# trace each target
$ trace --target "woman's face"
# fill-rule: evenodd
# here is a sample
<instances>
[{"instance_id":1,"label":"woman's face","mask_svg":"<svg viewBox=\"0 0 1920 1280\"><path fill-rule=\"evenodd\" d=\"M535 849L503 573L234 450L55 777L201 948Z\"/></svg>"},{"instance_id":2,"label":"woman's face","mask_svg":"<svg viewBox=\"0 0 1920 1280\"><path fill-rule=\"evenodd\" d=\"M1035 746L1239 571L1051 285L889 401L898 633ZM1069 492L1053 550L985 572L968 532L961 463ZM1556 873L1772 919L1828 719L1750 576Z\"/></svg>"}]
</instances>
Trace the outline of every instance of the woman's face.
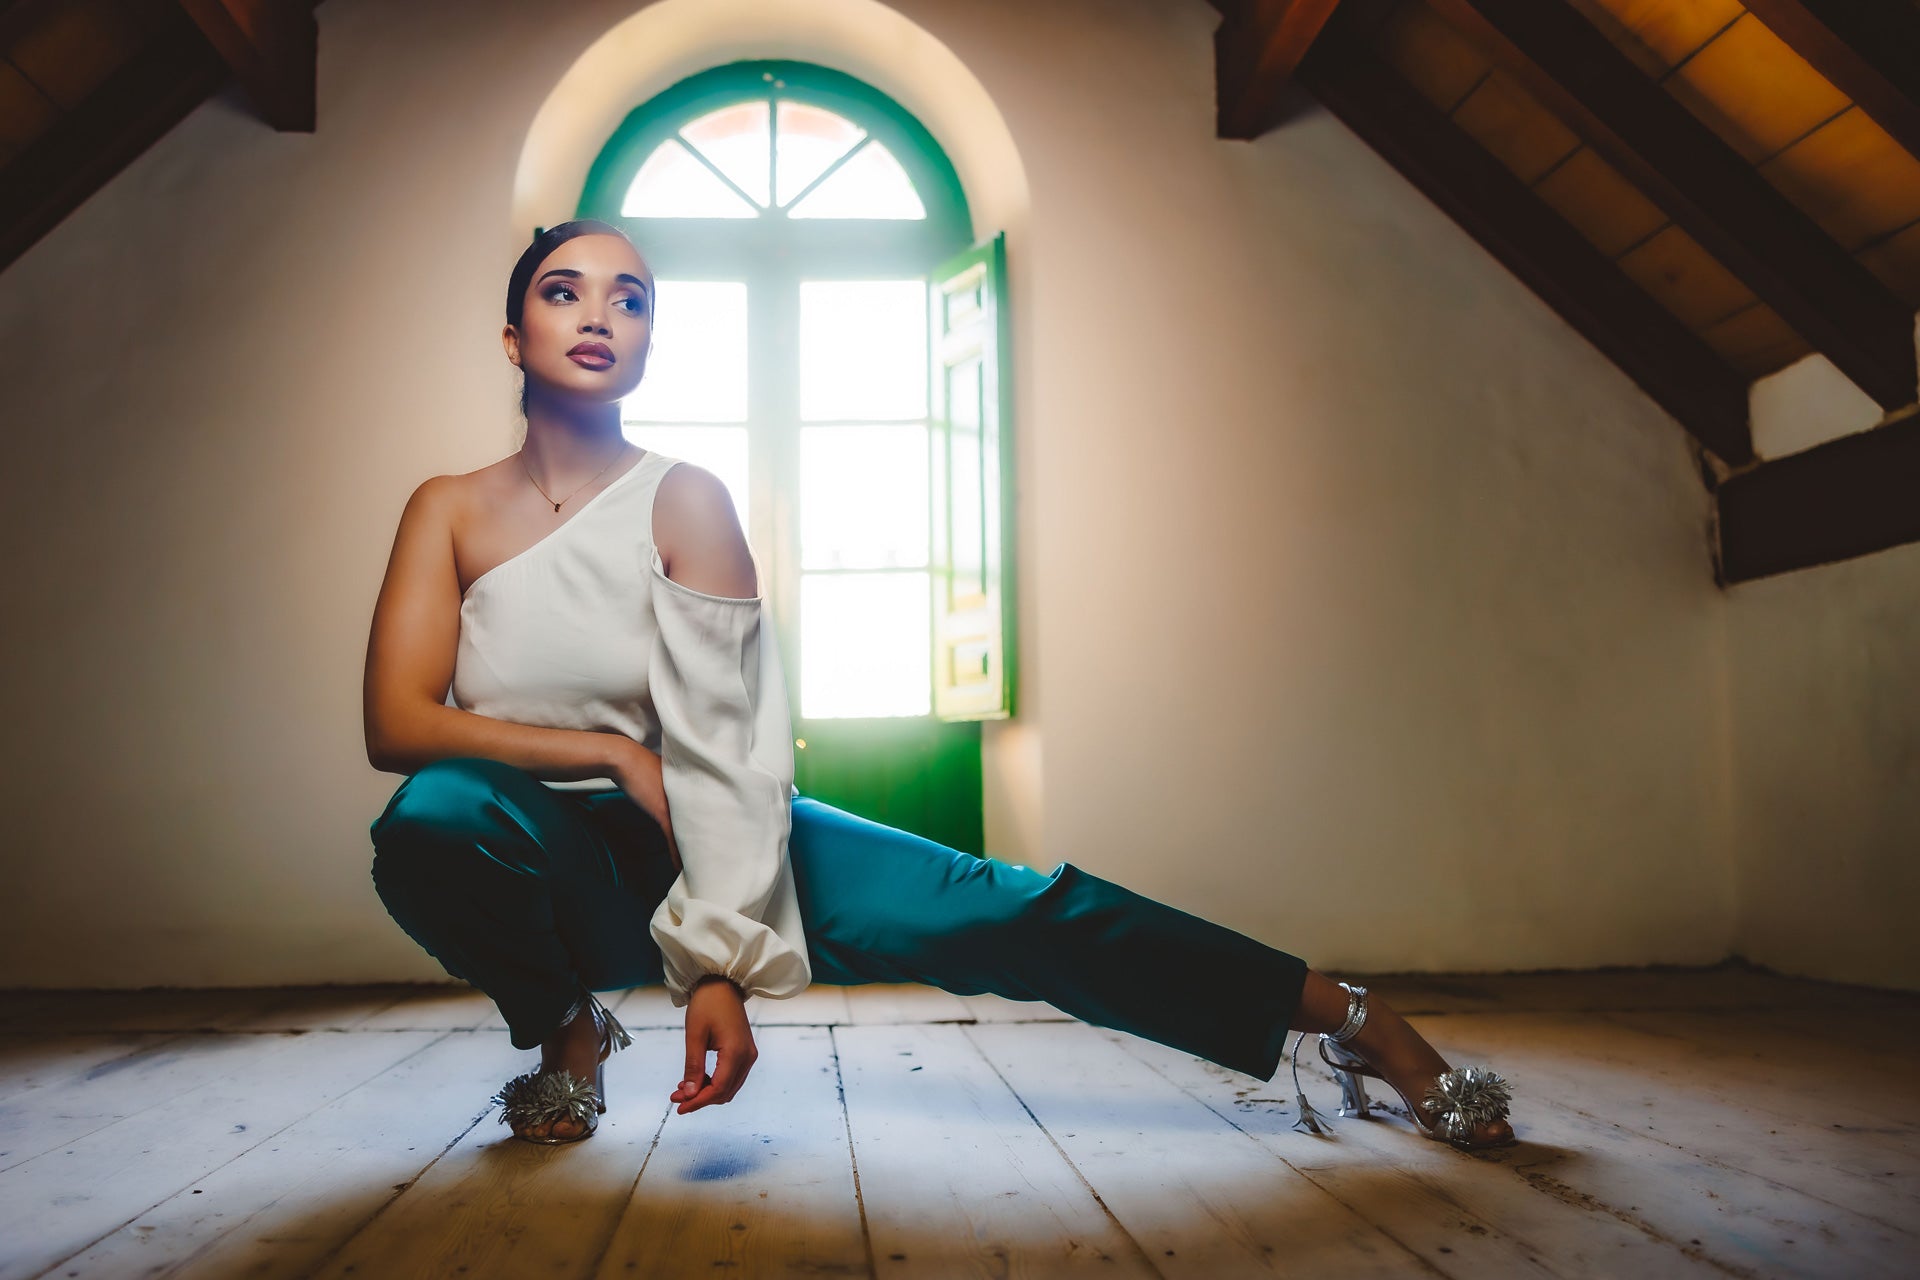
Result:
<instances>
[{"instance_id":1,"label":"woman's face","mask_svg":"<svg viewBox=\"0 0 1920 1280\"><path fill-rule=\"evenodd\" d=\"M508 357L526 373L531 394L592 403L615 402L632 393L642 379L651 343L654 288L653 273L625 239L610 234L585 234L559 245L534 271L523 306L521 326L508 325L502 334Z\"/></svg>"}]
</instances>

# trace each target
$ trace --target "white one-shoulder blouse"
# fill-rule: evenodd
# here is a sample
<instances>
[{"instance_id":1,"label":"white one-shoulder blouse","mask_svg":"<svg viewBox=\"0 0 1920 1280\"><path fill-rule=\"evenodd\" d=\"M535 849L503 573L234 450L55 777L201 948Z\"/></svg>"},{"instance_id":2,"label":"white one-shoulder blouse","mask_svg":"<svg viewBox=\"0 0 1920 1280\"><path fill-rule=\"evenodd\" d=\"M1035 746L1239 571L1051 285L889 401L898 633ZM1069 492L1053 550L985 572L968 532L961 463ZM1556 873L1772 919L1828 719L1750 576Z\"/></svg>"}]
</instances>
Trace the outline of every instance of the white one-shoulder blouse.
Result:
<instances>
[{"instance_id":1,"label":"white one-shoulder blouse","mask_svg":"<svg viewBox=\"0 0 1920 1280\"><path fill-rule=\"evenodd\" d=\"M462 600L459 644L448 704L489 717L530 725L624 734L661 754L664 787L683 868L650 920L673 1006L685 1007L690 985L706 973L724 973L749 994L781 1000L807 988L811 975L788 855L794 771L792 727L778 640L766 595L738 599L706 594L668 578L653 541L652 516L656 487L679 459L650 450L540 541L474 580ZM558 790L618 789L609 778L543 782Z\"/></svg>"}]
</instances>

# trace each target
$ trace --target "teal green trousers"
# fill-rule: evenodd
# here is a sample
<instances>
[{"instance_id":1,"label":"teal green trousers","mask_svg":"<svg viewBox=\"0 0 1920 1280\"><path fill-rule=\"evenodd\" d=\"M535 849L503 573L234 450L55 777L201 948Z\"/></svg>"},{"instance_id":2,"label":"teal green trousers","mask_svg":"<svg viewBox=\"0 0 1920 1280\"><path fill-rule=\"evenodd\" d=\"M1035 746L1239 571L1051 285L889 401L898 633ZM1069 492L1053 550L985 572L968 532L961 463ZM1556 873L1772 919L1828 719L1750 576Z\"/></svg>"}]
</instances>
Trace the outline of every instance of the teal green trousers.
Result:
<instances>
[{"instance_id":1,"label":"teal green trousers","mask_svg":"<svg viewBox=\"0 0 1920 1280\"><path fill-rule=\"evenodd\" d=\"M924 983L961 995L990 993L1018 1001L1043 1001L1080 1020L1144 1037L1267 1081L1275 1074L1308 971L1304 961L1246 935L1154 900L1063 861L1051 873L963 852L799 795L792 800L789 852L814 981L827 984ZM495 1000L517 1049L535 1048L552 1034L583 990L608 991L664 981L662 961L647 924L676 876L661 827L621 790L554 790L515 765L469 756L436 761L403 780L371 828L374 885L392 917L452 976L466 980Z\"/></svg>"}]
</instances>

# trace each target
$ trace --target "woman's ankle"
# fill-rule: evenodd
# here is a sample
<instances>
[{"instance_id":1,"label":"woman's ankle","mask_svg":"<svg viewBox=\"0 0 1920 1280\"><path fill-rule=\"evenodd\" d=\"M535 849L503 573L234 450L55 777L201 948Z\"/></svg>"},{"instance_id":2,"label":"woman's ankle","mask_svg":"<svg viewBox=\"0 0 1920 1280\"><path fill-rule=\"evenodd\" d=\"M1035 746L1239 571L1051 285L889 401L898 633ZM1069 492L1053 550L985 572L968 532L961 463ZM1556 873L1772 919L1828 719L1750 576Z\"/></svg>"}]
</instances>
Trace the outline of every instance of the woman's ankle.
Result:
<instances>
[{"instance_id":1,"label":"woman's ankle","mask_svg":"<svg viewBox=\"0 0 1920 1280\"><path fill-rule=\"evenodd\" d=\"M1337 983L1320 971L1309 969L1294 1015L1290 1023L1290 1029L1312 1033L1330 1033L1339 1029L1346 1020L1350 994Z\"/></svg>"},{"instance_id":2,"label":"woman's ankle","mask_svg":"<svg viewBox=\"0 0 1920 1280\"><path fill-rule=\"evenodd\" d=\"M1345 1044L1364 1056L1383 1072L1428 1074L1446 1070L1445 1060L1380 994L1369 992L1366 998L1366 1021ZM1346 1023L1351 1002L1350 993L1337 982L1315 970L1309 970L1291 1029L1330 1035Z\"/></svg>"}]
</instances>

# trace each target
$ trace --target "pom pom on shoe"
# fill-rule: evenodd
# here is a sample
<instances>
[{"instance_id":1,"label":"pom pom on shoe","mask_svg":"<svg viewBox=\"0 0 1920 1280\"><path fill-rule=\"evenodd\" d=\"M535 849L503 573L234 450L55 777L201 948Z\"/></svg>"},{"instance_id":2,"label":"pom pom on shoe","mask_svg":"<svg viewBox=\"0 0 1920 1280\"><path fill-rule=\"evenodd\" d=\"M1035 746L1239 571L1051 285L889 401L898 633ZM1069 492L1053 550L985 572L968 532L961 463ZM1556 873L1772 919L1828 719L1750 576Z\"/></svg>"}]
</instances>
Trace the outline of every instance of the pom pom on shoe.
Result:
<instances>
[{"instance_id":1,"label":"pom pom on shoe","mask_svg":"<svg viewBox=\"0 0 1920 1280\"><path fill-rule=\"evenodd\" d=\"M592 1084L575 1078L569 1071L531 1072L510 1079L497 1093L494 1100L502 1104L499 1121L511 1125L518 1136L526 1137L525 1131L565 1119L581 1127L577 1137L585 1137L597 1127L598 1094ZM535 1137L527 1140L556 1142L577 1140L573 1137L543 1139Z\"/></svg>"},{"instance_id":2,"label":"pom pom on shoe","mask_svg":"<svg viewBox=\"0 0 1920 1280\"><path fill-rule=\"evenodd\" d=\"M1446 1138L1456 1143L1468 1142L1475 1129L1508 1117L1511 1098L1509 1085L1499 1074L1483 1067L1470 1066L1450 1069L1438 1076L1428 1089L1420 1107L1434 1117L1435 1125Z\"/></svg>"}]
</instances>

